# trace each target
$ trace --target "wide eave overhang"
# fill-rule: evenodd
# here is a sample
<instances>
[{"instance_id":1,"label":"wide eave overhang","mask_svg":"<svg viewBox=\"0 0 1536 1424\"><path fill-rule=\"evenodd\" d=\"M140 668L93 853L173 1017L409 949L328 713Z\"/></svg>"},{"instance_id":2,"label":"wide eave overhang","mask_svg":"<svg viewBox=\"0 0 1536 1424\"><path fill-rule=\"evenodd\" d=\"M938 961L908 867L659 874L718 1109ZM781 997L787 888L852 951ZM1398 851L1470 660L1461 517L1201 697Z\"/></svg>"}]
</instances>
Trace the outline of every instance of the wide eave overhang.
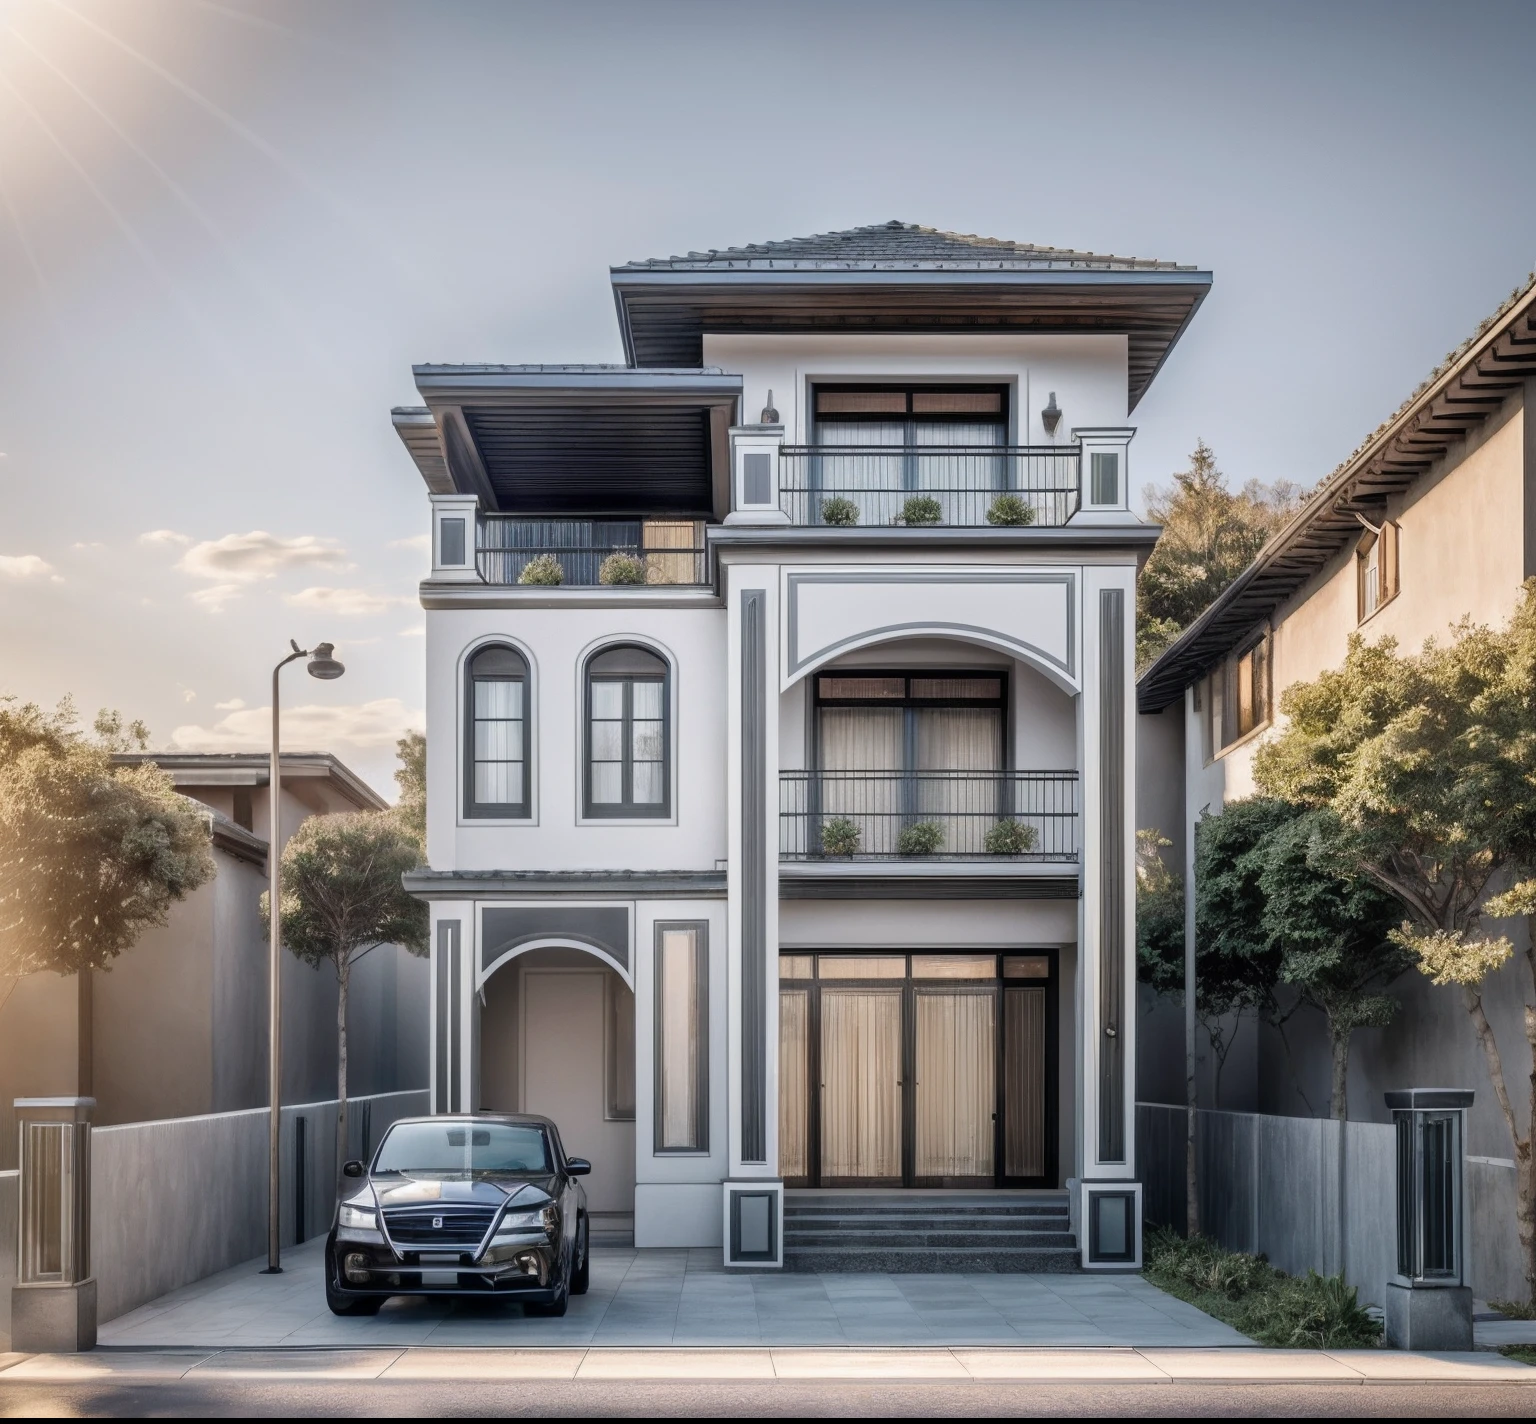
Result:
<instances>
[{"instance_id":1,"label":"wide eave overhang","mask_svg":"<svg viewBox=\"0 0 1536 1424\"><path fill-rule=\"evenodd\" d=\"M1361 516L1378 523L1387 500L1407 488L1529 381L1536 379L1536 289L1533 285L1489 323L1486 330L1440 372L1324 483L1226 591L1144 672L1138 682L1138 708L1145 713L1161 712L1232 649L1233 645L1287 601L1362 533Z\"/></svg>"},{"instance_id":2,"label":"wide eave overhang","mask_svg":"<svg viewBox=\"0 0 1536 1424\"><path fill-rule=\"evenodd\" d=\"M1134 409L1211 287L1211 274L1207 271L1064 268L962 270L949 267L850 269L774 268L764 263L730 268L685 269L612 268L611 277L626 358L636 368L661 368L701 364L704 334L949 333L1122 334L1128 338L1128 409Z\"/></svg>"}]
</instances>

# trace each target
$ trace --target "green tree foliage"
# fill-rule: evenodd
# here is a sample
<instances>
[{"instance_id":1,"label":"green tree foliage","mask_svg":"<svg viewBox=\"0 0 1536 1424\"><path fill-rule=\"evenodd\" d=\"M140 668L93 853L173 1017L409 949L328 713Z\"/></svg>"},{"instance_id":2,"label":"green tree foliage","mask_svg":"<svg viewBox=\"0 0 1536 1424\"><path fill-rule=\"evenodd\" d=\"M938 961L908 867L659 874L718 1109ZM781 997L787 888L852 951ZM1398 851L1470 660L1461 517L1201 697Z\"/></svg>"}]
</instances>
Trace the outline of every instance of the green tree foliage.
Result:
<instances>
[{"instance_id":1,"label":"green tree foliage","mask_svg":"<svg viewBox=\"0 0 1536 1424\"><path fill-rule=\"evenodd\" d=\"M397 755L399 763L394 775L399 791L396 813L403 823L414 832L424 848L426 837L426 738L422 732L411 731L397 741Z\"/></svg>"},{"instance_id":2,"label":"green tree foliage","mask_svg":"<svg viewBox=\"0 0 1536 1424\"><path fill-rule=\"evenodd\" d=\"M1301 490L1285 481L1269 488L1251 480L1237 494L1230 491L1212 450L1201 439L1191 455L1189 469L1175 474L1170 491L1148 486L1143 494L1149 521L1162 525L1164 531L1143 569L1138 583L1137 658L1139 669L1151 663L1176 636L1207 608L1252 560L1264 543L1288 521L1300 504Z\"/></svg>"},{"instance_id":3,"label":"green tree foliage","mask_svg":"<svg viewBox=\"0 0 1536 1424\"><path fill-rule=\"evenodd\" d=\"M337 977L338 1111L337 1140L338 1167L344 1158L347 1139L347 1014L350 973L364 955L383 944L396 944L419 956L428 949L428 909L403 889L402 876L422 864L420 841L393 811L344 814L310 816L289 839L282 853L282 942L295 956L313 967L329 966ZM268 895L260 902L264 919L271 913Z\"/></svg>"},{"instance_id":4,"label":"green tree foliage","mask_svg":"<svg viewBox=\"0 0 1536 1424\"><path fill-rule=\"evenodd\" d=\"M1373 645L1352 638L1343 667L1285 691L1280 704L1288 725L1255 757L1255 777L1264 792L1334 812L1346 833L1341 849L1357 869L1400 900L1410 917L1393 938L1435 984L1457 986L1471 1020L1514 1146L1518 1172L1517 1215L1528 1287L1536 1294L1536 1179L1531 1150L1536 1107L1536 1020L1526 1008L1531 1099L1519 1119L1511 1102L1499 1047L1482 1001L1488 975L1510 960L1514 948L1506 937L1483 934L1482 917L1536 912L1536 893L1526 893L1536 862L1536 581L1530 582L1508 627L1497 631L1462 623L1446 643L1428 642L1419 654L1401 655L1390 638ZM1536 920L1528 920L1527 963L1531 988L1536 988ZM1485 895L1498 879L1527 878L1485 907Z\"/></svg>"},{"instance_id":5,"label":"green tree foliage","mask_svg":"<svg viewBox=\"0 0 1536 1424\"><path fill-rule=\"evenodd\" d=\"M113 751L143 748L149 737L141 722L124 726L119 714L103 712L97 719L95 740L82 733L67 699L50 715L34 704L17 705L13 698L0 698L0 975L18 976L46 969L65 975L107 967L149 927L165 925L169 908L211 877L213 866L206 813L175 790L170 776L154 765L113 766Z\"/></svg>"}]
</instances>

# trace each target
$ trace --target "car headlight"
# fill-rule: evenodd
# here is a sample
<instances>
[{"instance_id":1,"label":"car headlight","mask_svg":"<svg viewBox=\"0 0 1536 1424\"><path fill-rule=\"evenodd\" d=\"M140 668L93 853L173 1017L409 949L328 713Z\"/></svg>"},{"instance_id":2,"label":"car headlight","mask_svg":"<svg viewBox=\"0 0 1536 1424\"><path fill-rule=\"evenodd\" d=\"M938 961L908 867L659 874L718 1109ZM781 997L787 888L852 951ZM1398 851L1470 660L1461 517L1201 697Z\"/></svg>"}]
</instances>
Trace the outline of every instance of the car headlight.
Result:
<instances>
[{"instance_id":1,"label":"car headlight","mask_svg":"<svg viewBox=\"0 0 1536 1424\"><path fill-rule=\"evenodd\" d=\"M344 1204L340 1207L339 1224L342 1228L377 1230L377 1213L374 1209L362 1208L348 1204Z\"/></svg>"},{"instance_id":2,"label":"car headlight","mask_svg":"<svg viewBox=\"0 0 1536 1424\"><path fill-rule=\"evenodd\" d=\"M541 1210L540 1215L544 1229L549 1236L553 1237L558 1233L560 1218L557 1208L553 1205L547 1205Z\"/></svg>"},{"instance_id":3,"label":"car headlight","mask_svg":"<svg viewBox=\"0 0 1536 1424\"><path fill-rule=\"evenodd\" d=\"M518 1213L510 1213L504 1216L498 1228L498 1234L539 1229L542 1225L541 1213L530 1211Z\"/></svg>"}]
</instances>

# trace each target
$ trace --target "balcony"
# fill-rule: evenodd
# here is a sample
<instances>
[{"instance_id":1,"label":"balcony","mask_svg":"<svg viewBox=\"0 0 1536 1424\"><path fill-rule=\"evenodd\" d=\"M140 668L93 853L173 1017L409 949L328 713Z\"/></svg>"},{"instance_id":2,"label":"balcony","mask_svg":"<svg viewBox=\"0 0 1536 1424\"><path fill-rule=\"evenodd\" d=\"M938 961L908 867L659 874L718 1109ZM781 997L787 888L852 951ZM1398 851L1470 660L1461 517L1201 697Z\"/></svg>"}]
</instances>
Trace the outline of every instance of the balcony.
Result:
<instances>
[{"instance_id":1,"label":"balcony","mask_svg":"<svg viewBox=\"0 0 1536 1424\"><path fill-rule=\"evenodd\" d=\"M900 860L1047 863L1076 863L1079 849L1078 773L1071 771L811 771L780 772L780 857L782 861L844 863Z\"/></svg>"},{"instance_id":2,"label":"balcony","mask_svg":"<svg viewBox=\"0 0 1536 1424\"><path fill-rule=\"evenodd\" d=\"M491 585L554 584L550 563L528 571L534 560L548 557L559 568L559 584L579 587L641 585L697 586L709 583L703 521L669 519L544 519L484 514L477 523L476 567L481 579Z\"/></svg>"},{"instance_id":3,"label":"balcony","mask_svg":"<svg viewBox=\"0 0 1536 1424\"><path fill-rule=\"evenodd\" d=\"M910 446L781 446L779 508L795 526L842 526L1061 527L1079 510L1081 453L1080 447Z\"/></svg>"}]
</instances>

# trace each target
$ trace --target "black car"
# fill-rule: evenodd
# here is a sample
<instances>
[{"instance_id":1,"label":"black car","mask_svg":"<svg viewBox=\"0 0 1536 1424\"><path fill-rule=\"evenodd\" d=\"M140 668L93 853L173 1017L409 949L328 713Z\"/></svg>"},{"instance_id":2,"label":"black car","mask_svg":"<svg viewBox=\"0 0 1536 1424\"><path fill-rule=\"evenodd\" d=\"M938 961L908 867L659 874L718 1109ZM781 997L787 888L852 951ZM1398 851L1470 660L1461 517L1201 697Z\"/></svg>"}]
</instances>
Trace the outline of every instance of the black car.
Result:
<instances>
[{"instance_id":1,"label":"black car","mask_svg":"<svg viewBox=\"0 0 1536 1424\"><path fill-rule=\"evenodd\" d=\"M564 1316L570 1296L587 1292L589 1279L589 1226L585 1191L576 1179L591 1172L590 1162L566 1156L555 1123L539 1116L475 1114L399 1120L389 1127L370 1163L346 1162L336 1215L325 1250L327 1304L338 1315L373 1315L392 1294L425 1294L517 1300L539 1314Z\"/></svg>"}]
</instances>

